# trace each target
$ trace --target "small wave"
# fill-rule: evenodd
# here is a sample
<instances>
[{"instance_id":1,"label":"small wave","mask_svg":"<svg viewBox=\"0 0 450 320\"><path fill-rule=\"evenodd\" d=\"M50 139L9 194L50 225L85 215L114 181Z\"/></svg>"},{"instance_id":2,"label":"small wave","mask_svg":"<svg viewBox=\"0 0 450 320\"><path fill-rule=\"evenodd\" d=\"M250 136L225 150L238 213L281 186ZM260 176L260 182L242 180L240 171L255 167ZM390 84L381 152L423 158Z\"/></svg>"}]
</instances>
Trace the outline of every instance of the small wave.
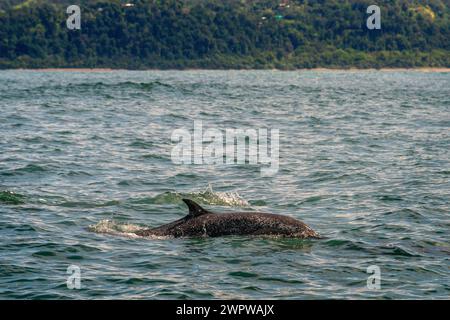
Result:
<instances>
[{"instance_id":1,"label":"small wave","mask_svg":"<svg viewBox=\"0 0 450 320\"><path fill-rule=\"evenodd\" d=\"M258 277L258 274L250 272L240 271L236 271L234 272L230 272L227 274L233 277L244 278L254 278Z\"/></svg>"},{"instance_id":2,"label":"small wave","mask_svg":"<svg viewBox=\"0 0 450 320\"><path fill-rule=\"evenodd\" d=\"M79 201L65 200L64 201L53 203L53 205L62 207L71 208L97 208L115 206L120 204L120 202L116 200L112 200L104 202ZM42 201L40 202L46 202L44 201L46 200Z\"/></svg>"},{"instance_id":3,"label":"small wave","mask_svg":"<svg viewBox=\"0 0 450 320\"><path fill-rule=\"evenodd\" d=\"M266 281L274 283L289 284L302 284L305 282L300 280L294 279L286 279L279 277L260 277L259 280Z\"/></svg>"},{"instance_id":4,"label":"small wave","mask_svg":"<svg viewBox=\"0 0 450 320\"><path fill-rule=\"evenodd\" d=\"M211 205L234 206L240 207L245 206L249 206L248 201L244 199L236 192L217 192L213 190L211 184L202 192L196 192L185 194L189 197L202 203Z\"/></svg>"},{"instance_id":5,"label":"small wave","mask_svg":"<svg viewBox=\"0 0 450 320\"><path fill-rule=\"evenodd\" d=\"M384 202L402 201L404 199L400 196L396 195L380 195L375 197L379 198L378 199Z\"/></svg>"},{"instance_id":6,"label":"small wave","mask_svg":"<svg viewBox=\"0 0 450 320\"><path fill-rule=\"evenodd\" d=\"M139 89L145 91L150 91L157 87L166 87L170 89L171 85L155 80L156 81L144 82L137 82L129 81L114 83L103 82L101 81L93 83L83 83L73 84L70 86L71 90L82 89L88 90L92 89L96 90L97 89L113 88L114 89L128 89L130 88L135 89ZM57 85L55 87L64 89L66 86ZM40 87L37 89L49 89L49 86Z\"/></svg>"},{"instance_id":7,"label":"small wave","mask_svg":"<svg viewBox=\"0 0 450 320\"><path fill-rule=\"evenodd\" d=\"M113 220L106 219L99 221L97 224L88 226L88 230L92 232L99 233L113 234L122 235L133 237L139 237L135 233L140 230L146 229L145 228L137 225L129 224L124 224L113 221Z\"/></svg>"},{"instance_id":8,"label":"small wave","mask_svg":"<svg viewBox=\"0 0 450 320\"><path fill-rule=\"evenodd\" d=\"M150 235L146 237L137 235L136 232L147 229L146 227L141 226L132 224L124 223L120 223L113 220L106 219L99 221L97 224L88 226L88 231L89 231L101 234L108 234L127 237L132 238L136 238L159 239L166 239L170 237L156 236Z\"/></svg>"},{"instance_id":9,"label":"small wave","mask_svg":"<svg viewBox=\"0 0 450 320\"><path fill-rule=\"evenodd\" d=\"M143 202L153 204L180 204L183 198L188 198L201 204L212 205L224 206L239 207L244 207L249 206L249 202L241 197L237 192L220 192L214 191L210 185L203 191L197 192L180 193L178 192L167 192L160 194L155 197L148 199L133 201L136 203L141 203Z\"/></svg>"},{"instance_id":10,"label":"small wave","mask_svg":"<svg viewBox=\"0 0 450 320\"><path fill-rule=\"evenodd\" d=\"M50 170L49 169L49 168L42 166L34 164L28 164L26 166L2 172L1 175L5 176L9 176L22 175L29 173L42 173Z\"/></svg>"},{"instance_id":11,"label":"small wave","mask_svg":"<svg viewBox=\"0 0 450 320\"><path fill-rule=\"evenodd\" d=\"M330 247L338 247L341 249L350 250L363 251L374 254L391 255L397 256L412 257L419 257L420 255L412 251L412 249L407 249L399 245L395 244L372 245L361 241L341 239L333 239L325 242L326 245Z\"/></svg>"},{"instance_id":12,"label":"small wave","mask_svg":"<svg viewBox=\"0 0 450 320\"><path fill-rule=\"evenodd\" d=\"M153 142L149 140L149 141L142 139L136 139L130 143L129 146L132 147L144 149L152 148L154 145L154 143Z\"/></svg>"},{"instance_id":13,"label":"small wave","mask_svg":"<svg viewBox=\"0 0 450 320\"><path fill-rule=\"evenodd\" d=\"M136 83L129 83L135 86L137 85L140 89L149 90L151 90L156 87L162 87L171 88L172 86L168 84L158 81L151 81L153 82L143 83L144 82Z\"/></svg>"},{"instance_id":14,"label":"small wave","mask_svg":"<svg viewBox=\"0 0 450 320\"><path fill-rule=\"evenodd\" d=\"M13 204L17 205L19 204L23 204L24 202L24 196L20 194L9 191L0 191L0 203Z\"/></svg>"},{"instance_id":15,"label":"small wave","mask_svg":"<svg viewBox=\"0 0 450 320\"><path fill-rule=\"evenodd\" d=\"M146 154L141 156L143 157L141 158L145 159L162 160L169 160L171 159L166 156L167 155L158 154Z\"/></svg>"},{"instance_id":16,"label":"small wave","mask_svg":"<svg viewBox=\"0 0 450 320\"><path fill-rule=\"evenodd\" d=\"M361 242L348 240L344 239L333 239L325 242L326 245L333 248L338 247L342 249L347 249L352 250L363 251L367 249L365 245Z\"/></svg>"},{"instance_id":17,"label":"small wave","mask_svg":"<svg viewBox=\"0 0 450 320\"><path fill-rule=\"evenodd\" d=\"M410 209L406 208L404 209L389 211L384 213L385 216L392 216L400 218L400 219L405 217L414 219L418 219L423 218L423 215L417 211Z\"/></svg>"},{"instance_id":18,"label":"small wave","mask_svg":"<svg viewBox=\"0 0 450 320\"><path fill-rule=\"evenodd\" d=\"M386 255L391 255L409 257L420 257L421 255L417 253L412 251L412 249L408 249L396 244L388 244L381 247L381 251Z\"/></svg>"},{"instance_id":19,"label":"small wave","mask_svg":"<svg viewBox=\"0 0 450 320\"><path fill-rule=\"evenodd\" d=\"M119 90L124 91L130 91L151 92L160 88L165 88L171 90L172 86L169 84L156 80L153 81L145 82L123 81L125 82L104 82L102 81L86 83L54 84L55 85L48 84L18 91L18 94L15 94L11 97L16 98L24 96L31 96L47 94L52 94L55 92L59 92L64 91L72 93L94 93L96 94L100 92L106 97L113 98L113 96L108 94L110 92L115 92Z\"/></svg>"}]
</instances>

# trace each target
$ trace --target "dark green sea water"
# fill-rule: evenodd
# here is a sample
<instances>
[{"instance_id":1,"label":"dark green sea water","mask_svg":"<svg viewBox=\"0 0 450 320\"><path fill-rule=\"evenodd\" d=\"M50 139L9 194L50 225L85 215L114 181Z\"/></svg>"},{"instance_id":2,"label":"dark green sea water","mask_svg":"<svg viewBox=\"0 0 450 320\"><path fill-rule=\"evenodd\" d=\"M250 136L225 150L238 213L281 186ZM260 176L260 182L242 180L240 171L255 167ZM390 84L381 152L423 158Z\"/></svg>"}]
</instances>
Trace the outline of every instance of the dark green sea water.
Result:
<instances>
[{"instance_id":1,"label":"dark green sea water","mask_svg":"<svg viewBox=\"0 0 450 320\"><path fill-rule=\"evenodd\" d=\"M13 299L106 299L250 298L291 299L339 298L415 299L420 298L448 299L450 295L450 73L387 72L167 71L130 72L124 71L92 73L74 72L1 71L0 80L0 298ZM284 214L303 220L327 238L320 240L296 240L236 237L201 239L143 239L129 236L129 232L140 226L156 226L184 216L188 211L180 199L189 196L217 211L256 210ZM171 160L171 133L179 127L192 128L194 120L201 120L206 128L280 128L280 168L275 176L262 177L258 166L244 165L175 165ZM67 267L77 265L81 271L81 289L67 289ZM381 271L381 289L367 289L367 267L377 265Z\"/></svg>"}]
</instances>

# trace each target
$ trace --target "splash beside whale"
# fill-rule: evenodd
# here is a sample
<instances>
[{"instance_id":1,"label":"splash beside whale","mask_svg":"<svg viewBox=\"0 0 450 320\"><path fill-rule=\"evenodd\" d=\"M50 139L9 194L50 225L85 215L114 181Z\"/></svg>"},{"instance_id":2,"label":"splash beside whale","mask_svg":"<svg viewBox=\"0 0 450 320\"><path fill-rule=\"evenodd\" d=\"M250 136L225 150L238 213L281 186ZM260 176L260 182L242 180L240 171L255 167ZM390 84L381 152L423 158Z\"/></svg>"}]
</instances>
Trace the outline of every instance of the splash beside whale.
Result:
<instances>
[{"instance_id":1,"label":"splash beside whale","mask_svg":"<svg viewBox=\"0 0 450 320\"><path fill-rule=\"evenodd\" d=\"M184 237L215 237L233 235L266 236L275 236L293 238L320 238L320 235L304 223L291 217L275 214L259 212L243 212L215 213L205 209L193 201L188 199L183 199L189 209L189 214L185 217L171 223L154 228L145 229L136 231L135 234L139 236L161 236Z\"/></svg>"}]
</instances>

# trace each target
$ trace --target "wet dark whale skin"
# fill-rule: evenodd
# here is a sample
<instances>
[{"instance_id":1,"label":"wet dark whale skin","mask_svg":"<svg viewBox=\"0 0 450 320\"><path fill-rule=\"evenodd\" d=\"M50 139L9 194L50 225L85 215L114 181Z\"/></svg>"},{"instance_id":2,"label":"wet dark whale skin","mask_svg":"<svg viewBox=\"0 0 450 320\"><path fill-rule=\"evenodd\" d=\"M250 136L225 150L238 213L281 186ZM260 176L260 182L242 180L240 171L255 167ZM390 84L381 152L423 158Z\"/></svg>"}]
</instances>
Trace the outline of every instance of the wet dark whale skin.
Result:
<instances>
[{"instance_id":1,"label":"wet dark whale skin","mask_svg":"<svg viewBox=\"0 0 450 320\"><path fill-rule=\"evenodd\" d=\"M136 234L140 236L162 236L185 237L214 237L234 235L263 236L275 236L293 238L319 238L321 236L304 223L291 217L281 215L259 212L242 212L220 213L214 213L204 209L194 202L187 199L183 199L190 208L190 213L186 217L165 225L158 227L137 231Z\"/></svg>"}]
</instances>

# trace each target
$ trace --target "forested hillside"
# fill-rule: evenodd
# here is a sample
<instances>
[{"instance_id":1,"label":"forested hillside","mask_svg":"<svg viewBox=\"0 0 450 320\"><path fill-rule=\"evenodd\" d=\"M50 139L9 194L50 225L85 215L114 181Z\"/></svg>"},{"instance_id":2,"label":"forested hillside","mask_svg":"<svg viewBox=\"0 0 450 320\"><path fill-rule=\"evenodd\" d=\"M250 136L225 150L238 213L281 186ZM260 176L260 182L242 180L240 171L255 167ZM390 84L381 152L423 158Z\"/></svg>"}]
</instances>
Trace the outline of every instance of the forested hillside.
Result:
<instances>
[{"instance_id":1,"label":"forested hillside","mask_svg":"<svg viewBox=\"0 0 450 320\"><path fill-rule=\"evenodd\" d=\"M89 67L132 68L275 68L286 69L324 67L416 67L421 66L450 67L450 45L449 0L369 0L146 0L92 0L78 1L56 0L1 0L0 5L0 68ZM66 26L67 4L79 4L81 8L81 30L69 30ZM371 15L365 12L370 4L377 4L381 9L381 30L369 30L366 26L366 20Z\"/></svg>"}]
</instances>

